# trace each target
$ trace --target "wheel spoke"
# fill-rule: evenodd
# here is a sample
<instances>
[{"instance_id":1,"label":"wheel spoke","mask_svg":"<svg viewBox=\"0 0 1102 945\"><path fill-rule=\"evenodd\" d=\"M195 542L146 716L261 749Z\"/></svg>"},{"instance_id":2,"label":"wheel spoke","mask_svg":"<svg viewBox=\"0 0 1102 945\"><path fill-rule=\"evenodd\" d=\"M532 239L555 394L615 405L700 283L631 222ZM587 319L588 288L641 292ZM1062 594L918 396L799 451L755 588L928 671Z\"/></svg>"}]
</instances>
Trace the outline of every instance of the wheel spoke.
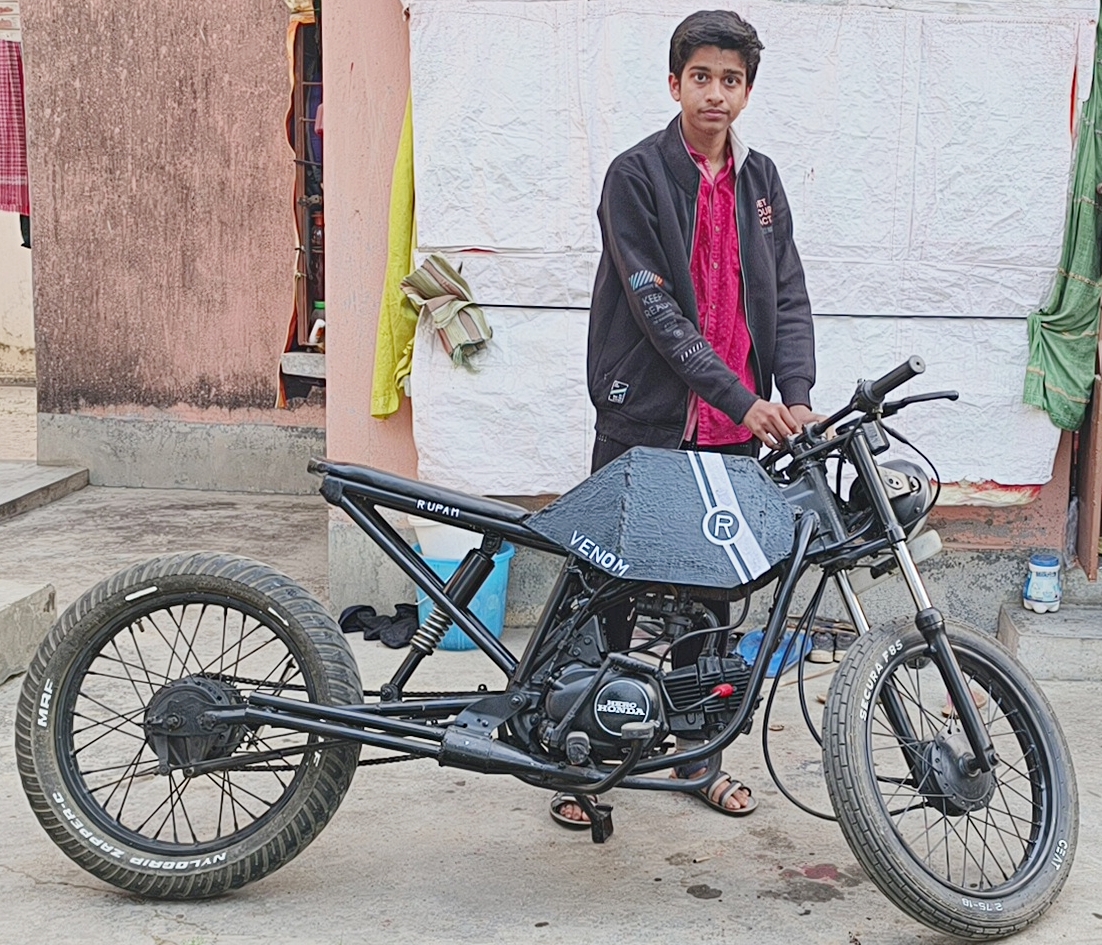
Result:
<instances>
[{"instance_id":1,"label":"wheel spoke","mask_svg":"<svg viewBox=\"0 0 1102 945\"><path fill-rule=\"evenodd\" d=\"M926 645L912 635L912 650L897 655L877 678L871 709L864 718L865 753L873 786L899 840L918 864L941 882L963 892L994 892L1018 879L1035 860L1039 837L1052 815L1038 786L1047 775L1044 732L1037 730L1028 706L999 667L965 649L958 653L966 687L979 704L980 717L1001 761L992 771L975 776L988 780L974 782L957 773L960 753L966 751L962 720L949 709L944 683L934 662L916 663ZM856 680L867 679L873 665L871 659L861 677L854 668ZM974 796L987 783L988 795ZM958 798L956 790L970 792Z\"/></svg>"},{"instance_id":2,"label":"wheel spoke","mask_svg":"<svg viewBox=\"0 0 1102 945\"><path fill-rule=\"evenodd\" d=\"M258 612L220 602L191 599L156 605L126 620L89 658L67 712L69 752L89 799L136 842L154 842L166 848L188 848L250 829L287 798L317 755L305 746L315 738L287 728L265 729L264 734L240 726L227 728L217 742L185 719L180 734L166 734L171 769L167 775L158 774L162 760L153 758L145 721L157 703L156 718L202 711L203 706L243 700L255 689L309 698L312 687L297 653L289 647L283 631ZM189 778L180 773L188 759L233 763Z\"/></svg>"},{"instance_id":3,"label":"wheel spoke","mask_svg":"<svg viewBox=\"0 0 1102 945\"><path fill-rule=\"evenodd\" d=\"M92 728L103 727L107 730L79 747L74 746L71 755L75 757L107 736L113 733L117 733L128 738L136 739L144 743L145 741L144 730L141 735L127 730L122 726L127 724L139 727L132 719L127 719L119 714L117 718L125 719L121 725L111 726L104 722L90 719L81 713L73 712L73 718L85 719L94 723L72 734L79 734Z\"/></svg>"}]
</instances>

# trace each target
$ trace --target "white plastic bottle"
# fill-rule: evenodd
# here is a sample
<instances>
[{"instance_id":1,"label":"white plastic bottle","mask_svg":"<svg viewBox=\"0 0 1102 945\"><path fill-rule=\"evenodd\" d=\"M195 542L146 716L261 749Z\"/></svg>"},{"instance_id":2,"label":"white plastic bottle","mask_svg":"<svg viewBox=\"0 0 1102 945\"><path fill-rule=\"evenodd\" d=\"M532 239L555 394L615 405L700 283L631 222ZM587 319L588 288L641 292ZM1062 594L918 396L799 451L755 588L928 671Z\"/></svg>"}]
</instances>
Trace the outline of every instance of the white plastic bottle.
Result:
<instances>
[{"instance_id":1,"label":"white plastic bottle","mask_svg":"<svg viewBox=\"0 0 1102 945\"><path fill-rule=\"evenodd\" d=\"M1055 612L1059 609L1062 595L1059 558L1056 554L1039 553L1031 555L1028 565L1029 570L1023 590L1023 606L1038 613Z\"/></svg>"}]
</instances>

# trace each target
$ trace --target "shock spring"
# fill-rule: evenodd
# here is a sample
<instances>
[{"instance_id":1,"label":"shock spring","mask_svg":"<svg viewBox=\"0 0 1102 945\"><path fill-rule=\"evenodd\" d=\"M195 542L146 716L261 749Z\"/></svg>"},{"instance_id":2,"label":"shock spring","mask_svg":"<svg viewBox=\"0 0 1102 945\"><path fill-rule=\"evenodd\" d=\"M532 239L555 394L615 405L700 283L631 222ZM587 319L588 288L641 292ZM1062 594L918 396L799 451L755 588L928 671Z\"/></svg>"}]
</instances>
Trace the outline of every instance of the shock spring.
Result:
<instances>
[{"instance_id":1,"label":"shock spring","mask_svg":"<svg viewBox=\"0 0 1102 945\"><path fill-rule=\"evenodd\" d=\"M434 606L432 613L415 633L410 643L411 647L417 649L426 656L431 655L444 637L451 623L450 619L439 606Z\"/></svg>"}]
</instances>

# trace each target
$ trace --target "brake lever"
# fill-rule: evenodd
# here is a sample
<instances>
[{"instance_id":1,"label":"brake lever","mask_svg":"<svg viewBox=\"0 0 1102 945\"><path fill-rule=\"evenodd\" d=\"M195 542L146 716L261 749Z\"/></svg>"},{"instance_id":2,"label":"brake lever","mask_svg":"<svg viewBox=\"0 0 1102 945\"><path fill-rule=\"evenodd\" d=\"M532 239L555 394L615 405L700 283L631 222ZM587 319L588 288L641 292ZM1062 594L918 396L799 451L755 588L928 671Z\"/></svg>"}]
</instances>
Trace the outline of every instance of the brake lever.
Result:
<instances>
[{"instance_id":1,"label":"brake lever","mask_svg":"<svg viewBox=\"0 0 1102 945\"><path fill-rule=\"evenodd\" d=\"M937 400L943 400L956 401L959 397L959 392L954 390L944 390L909 396L897 401L885 403L880 412L880 417L884 418L892 416L904 408L915 403Z\"/></svg>"}]
</instances>

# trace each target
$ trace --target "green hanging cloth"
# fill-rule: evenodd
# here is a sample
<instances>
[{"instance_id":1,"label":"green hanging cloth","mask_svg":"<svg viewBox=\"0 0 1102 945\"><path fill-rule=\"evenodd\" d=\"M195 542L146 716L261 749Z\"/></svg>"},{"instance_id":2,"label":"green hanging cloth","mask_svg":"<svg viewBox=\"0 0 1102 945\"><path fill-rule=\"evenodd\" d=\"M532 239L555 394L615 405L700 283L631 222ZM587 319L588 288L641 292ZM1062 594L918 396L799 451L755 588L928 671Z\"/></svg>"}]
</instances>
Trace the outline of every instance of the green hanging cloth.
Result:
<instances>
[{"instance_id":1,"label":"green hanging cloth","mask_svg":"<svg viewBox=\"0 0 1102 945\"><path fill-rule=\"evenodd\" d=\"M1100 214L1096 189L1102 181L1102 47L1102 19L1096 33L1095 60L1091 92L1081 111L1073 187L1063 251L1054 291L1047 308L1028 316L1029 358L1024 387L1024 402L1045 410L1058 428L1075 431L1082 424L1094 379L1098 338L1100 291Z\"/></svg>"}]
</instances>

